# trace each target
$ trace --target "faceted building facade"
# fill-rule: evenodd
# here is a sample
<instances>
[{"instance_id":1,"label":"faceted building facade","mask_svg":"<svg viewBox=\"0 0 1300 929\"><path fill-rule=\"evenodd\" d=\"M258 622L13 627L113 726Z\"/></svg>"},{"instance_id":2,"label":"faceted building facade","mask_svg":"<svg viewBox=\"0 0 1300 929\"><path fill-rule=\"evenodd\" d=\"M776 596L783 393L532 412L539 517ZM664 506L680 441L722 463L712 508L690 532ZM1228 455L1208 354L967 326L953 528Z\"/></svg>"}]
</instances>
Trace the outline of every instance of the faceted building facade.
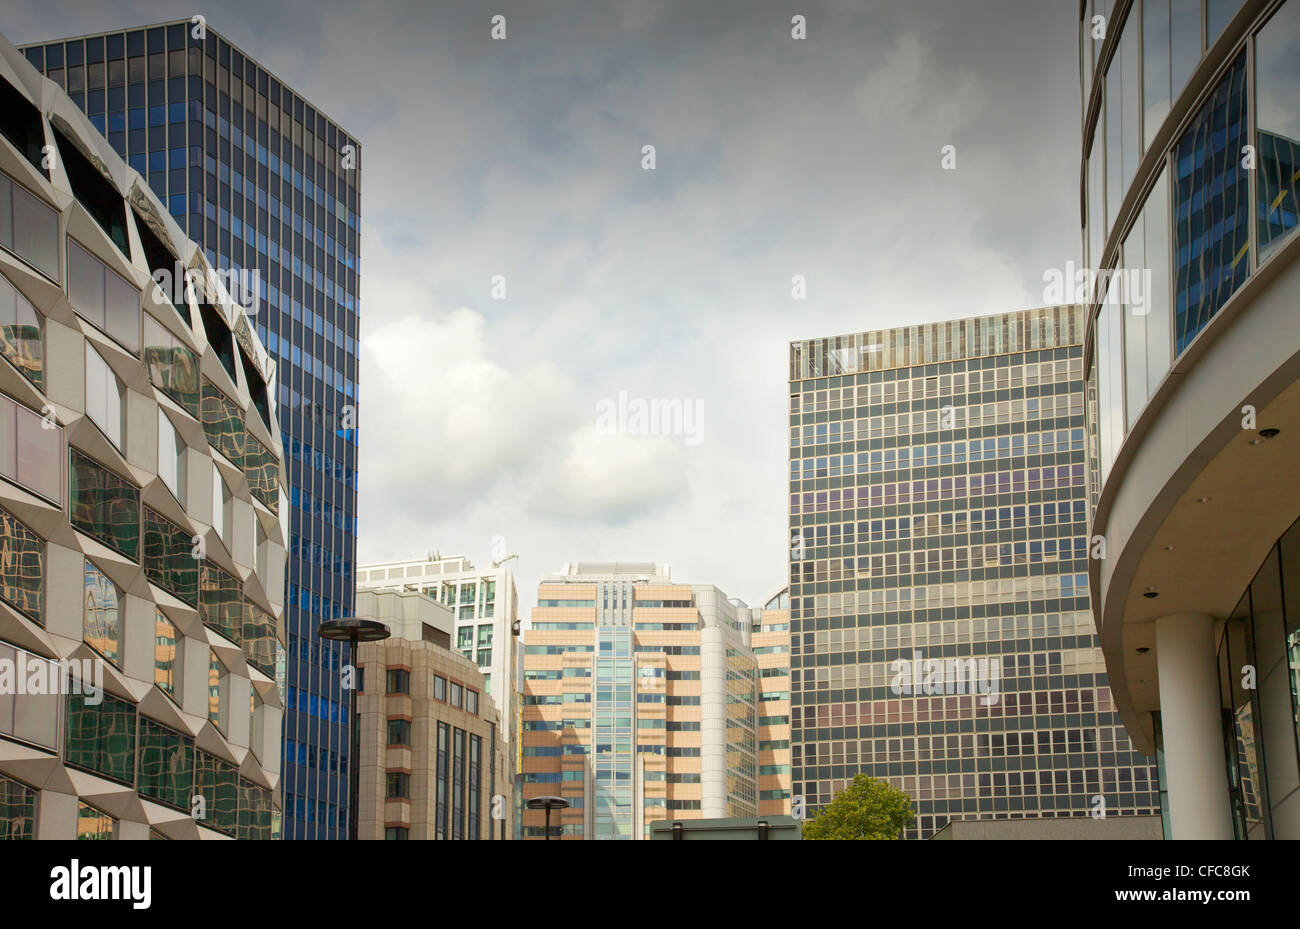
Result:
<instances>
[{"instance_id":1,"label":"faceted building facade","mask_svg":"<svg viewBox=\"0 0 1300 929\"><path fill-rule=\"evenodd\" d=\"M256 275L261 291L251 322L280 369L278 397L290 492L290 557L287 582L287 706L284 730L285 838L344 838L347 826L348 699L341 689L340 667L348 661L346 644L320 640L314 633L320 621L352 613L356 547L357 379L360 143L318 109L206 25L186 20L26 46L27 59L60 87L106 138L111 149L148 183L182 231L199 244L213 268Z\"/></svg>"},{"instance_id":2,"label":"faceted building facade","mask_svg":"<svg viewBox=\"0 0 1300 929\"><path fill-rule=\"evenodd\" d=\"M453 611L422 593L402 590L358 591L357 616L386 623L392 637L360 646L360 838L396 840L498 840L512 837L512 769L508 763L508 746L495 703L475 662L449 648Z\"/></svg>"},{"instance_id":3,"label":"faceted building facade","mask_svg":"<svg viewBox=\"0 0 1300 929\"><path fill-rule=\"evenodd\" d=\"M1138 814L1158 809L1156 769L1132 747L1114 708L1089 612L1083 373L1084 312L1076 306L1055 307L792 343L790 351L789 495L792 796L813 814L860 772L888 781L912 797L918 818L909 835L927 837L952 820Z\"/></svg>"},{"instance_id":4,"label":"faceted building facade","mask_svg":"<svg viewBox=\"0 0 1300 929\"><path fill-rule=\"evenodd\" d=\"M551 815L552 836L577 839L629 840L648 838L650 825L657 820L756 816L757 812L758 668L749 641L762 612L730 600L714 586L673 583L668 566L648 563L576 563L542 579L530 627L524 633L524 688L521 727L523 800L543 795L561 795L570 806ZM523 812L523 838L544 838L544 811Z\"/></svg>"},{"instance_id":5,"label":"faceted building facade","mask_svg":"<svg viewBox=\"0 0 1300 929\"><path fill-rule=\"evenodd\" d=\"M197 245L188 239L141 176L118 157L74 102L0 38L0 637L0 838L270 838L279 826L281 787L280 734L284 704L275 677L285 638L283 619L288 507L275 393L276 363ZM163 289L150 277L153 268L186 268L191 286Z\"/></svg>"},{"instance_id":6,"label":"faceted building facade","mask_svg":"<svg viewBox=\"0 0 1300 929\"><path fill-rule=\"evenodd\" d=\"M1091 538L1104 542L1104 556L1090 561L1089 591L1117 708L1137 748L1161 758L1167 833L1172 838L1300 838L1300 481L1300 262L1300 202L1300 0L1152 0L1081 4L1079 43L1081 84L1083 262L1110 285L1089 293L1084 364L1089 386ZM1150 282L1134 293L1133 278Z\"/></svg>"}]
</instances>

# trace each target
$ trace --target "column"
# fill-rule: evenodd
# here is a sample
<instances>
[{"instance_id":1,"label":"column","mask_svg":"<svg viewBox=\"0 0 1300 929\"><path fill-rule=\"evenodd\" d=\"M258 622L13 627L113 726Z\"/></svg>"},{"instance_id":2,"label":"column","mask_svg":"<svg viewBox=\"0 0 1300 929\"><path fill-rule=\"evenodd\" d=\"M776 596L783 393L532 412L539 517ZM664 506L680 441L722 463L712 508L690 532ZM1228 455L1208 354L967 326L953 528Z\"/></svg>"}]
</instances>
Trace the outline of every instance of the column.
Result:
<instances>
[{"instance_id":1,"label":"column","mask_svg":"<svg viewBox=\"0 0 1300 929\"><path fill-rule=\"evenodd\" d=\"M1155 623L1161 716L1172 839L1230 839L1234 837L1222 733L1214 618L1208 615L1191 613L1162 616Z\"/></svg>"}]
</instances>

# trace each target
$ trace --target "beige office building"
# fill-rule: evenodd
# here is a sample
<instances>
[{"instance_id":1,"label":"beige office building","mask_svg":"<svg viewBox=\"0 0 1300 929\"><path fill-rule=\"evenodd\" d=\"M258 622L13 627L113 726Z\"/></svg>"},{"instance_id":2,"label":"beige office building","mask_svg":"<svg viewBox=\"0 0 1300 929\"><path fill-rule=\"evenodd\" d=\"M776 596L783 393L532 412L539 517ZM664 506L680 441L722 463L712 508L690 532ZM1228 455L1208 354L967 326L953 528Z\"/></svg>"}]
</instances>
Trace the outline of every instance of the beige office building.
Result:
<instances>
[{"instance_id":1,"label":"beige office building","mask_svg":"<svg viewBox=\"0 0 1300 929\"><path fill-rule=\"evenodd\" d=\"M520 734L523 799L544 795L561 795L570 807L552 815L552 835L565 838L646 839L653 821L756 816L759 812L760 740L771 741L760 727L760 667L750 643L755 629L763 629L763 610L749 607L712 586L672 582L669 566L649 563L579 563L542 578L530 628L524 631L524 676ZM788 748L763 751L772 766L784 765L786 780L772 779L772 791L784 791L788 809ZM772 658L763 662L776 667L789 656L785 630L772 630ZM523 838L544 838L544 813L524 811ZM777 700L770 715L787 719L781 738L788 742L788 704ZM773 676L772 693L780 694L780 676Z\"/></svg>"},{"instance_id":2,"label":"beige office building","mask_svg":"<svg viewBox=\"0 0 1300 929\"><path fill-rule=\"evenodd\" d=\"M498 709L476 664L448 647L455 621L449 608L415 591L361 591L357 595L357 616L386 623L393 637L360 646L360 798L359 835L361 839L418 840L428 839L471 840L503 839L511 836L512 768Z\"/></svg>"}]
</instances>

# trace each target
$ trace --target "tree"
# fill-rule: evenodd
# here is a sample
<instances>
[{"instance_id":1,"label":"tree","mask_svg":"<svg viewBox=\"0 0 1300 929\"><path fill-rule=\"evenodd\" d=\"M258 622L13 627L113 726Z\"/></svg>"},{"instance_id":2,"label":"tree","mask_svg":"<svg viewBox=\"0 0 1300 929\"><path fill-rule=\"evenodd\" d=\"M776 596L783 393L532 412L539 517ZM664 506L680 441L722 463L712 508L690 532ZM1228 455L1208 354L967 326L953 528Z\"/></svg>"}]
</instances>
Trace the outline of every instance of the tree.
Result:
<instances>
[{"instance_id":1,"label":"tree","mask_svg":"<svg viewBox=\"0 0 1300 929\"><path fill-rule=\"evenodd\" d=\"M840 793L812 819L804 823L802 835L805 840L883 840L896 839L915 819L910 796L886 782L872 778L864 774L857 774L846 789Z\"/></svg>"}]
</instances>

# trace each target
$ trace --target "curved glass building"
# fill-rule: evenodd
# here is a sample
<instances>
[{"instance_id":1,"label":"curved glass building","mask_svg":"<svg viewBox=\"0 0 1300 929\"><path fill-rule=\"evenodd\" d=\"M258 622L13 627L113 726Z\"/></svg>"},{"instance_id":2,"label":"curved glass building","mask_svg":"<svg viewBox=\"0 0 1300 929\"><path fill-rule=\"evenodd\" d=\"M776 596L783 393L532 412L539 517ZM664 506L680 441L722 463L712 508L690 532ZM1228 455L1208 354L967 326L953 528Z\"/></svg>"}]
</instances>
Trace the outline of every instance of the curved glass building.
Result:
<instances>
[{"instance_id":1,"label":"curved glass building","mask_svg":"<svg viewBox=\"0 0 1300 929\"><path fill-rule=\"evenodd\" d=\"M1297 187L1300 182L1300 0L1086 0L1080 4L1082 270L1077 280L1089 306L1085 355L1088 394L1090 525L1089 589L1115 702L1136 747L1159 758L1166 835L1173 838L1300 838L1300 530L1294 527L1300 512L1300 280Z\"/></svg>"}]
</instances>

